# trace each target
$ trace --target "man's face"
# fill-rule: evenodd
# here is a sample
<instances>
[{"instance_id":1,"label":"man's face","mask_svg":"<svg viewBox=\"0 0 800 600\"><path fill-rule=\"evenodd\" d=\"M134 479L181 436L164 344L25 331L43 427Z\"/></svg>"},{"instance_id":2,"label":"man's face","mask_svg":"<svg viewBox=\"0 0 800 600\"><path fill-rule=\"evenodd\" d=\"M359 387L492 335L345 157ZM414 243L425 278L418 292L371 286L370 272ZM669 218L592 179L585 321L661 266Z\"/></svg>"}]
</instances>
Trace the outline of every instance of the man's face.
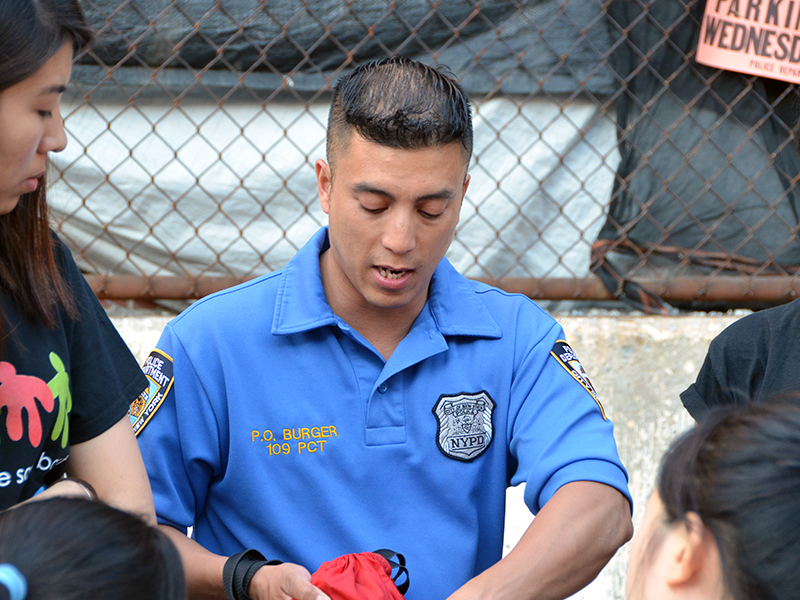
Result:
<instances>
[{"instance_id":1,"label":"man's face","mask_svg":"<svg viewBox=\"0 0 800 600\"><path fill-rule=\"evenodd\" d=\"M341 316L354 310L403 309L416 316L425 304L430 278L453 239L461 205L469 180L466 174L467 165L461 145L457 143L415 150L395 149L371 142L354 133L349 145L337 154L333 181L330 166L322 160L317 161L316 167L321 208L329 217L330 250L323 255L322 266L323 280L328 301L335 312Z\"/></svg>"}]
</instances>

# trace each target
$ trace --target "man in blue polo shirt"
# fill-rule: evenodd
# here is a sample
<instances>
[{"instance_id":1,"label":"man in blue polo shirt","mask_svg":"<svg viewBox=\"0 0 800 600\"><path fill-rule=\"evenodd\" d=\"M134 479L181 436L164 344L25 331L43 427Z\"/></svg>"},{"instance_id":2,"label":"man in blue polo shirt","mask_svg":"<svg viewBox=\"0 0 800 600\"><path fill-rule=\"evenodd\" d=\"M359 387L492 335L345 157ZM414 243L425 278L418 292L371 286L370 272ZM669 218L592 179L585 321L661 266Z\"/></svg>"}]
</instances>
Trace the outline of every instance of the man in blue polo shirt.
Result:
<instances>
[{"instance_id":1,"label":"man in blue polo shirt","mask_svg":"<svg viewBox=\"0 0 800 600\"><path fill-rule=\"evenodd\" d=\"M159 523L181 549L192 597L270 600L315 600L327 597L310 583L309 571L342 554L388 548L405 554L411 578L408 600L564 598L589 583L631 533L630 497L612 433L594 389L557 323L528 299L464 279L443 257L453 238L468 180L472 133L469 102L462 89L446 74L416 62L398 58L363 64L337 83L329 116L327 158L316 163L320 203L330 220L284 269L197 302L168 325L145 367L152 385L132 407L131 416L151 480ZM537 516L515 549L502 560L505 489L526 481L525 501ZM284 564L264 565L261 554ZM193 540L183 534L193 526Z\"/></svg>"}]
</instances>

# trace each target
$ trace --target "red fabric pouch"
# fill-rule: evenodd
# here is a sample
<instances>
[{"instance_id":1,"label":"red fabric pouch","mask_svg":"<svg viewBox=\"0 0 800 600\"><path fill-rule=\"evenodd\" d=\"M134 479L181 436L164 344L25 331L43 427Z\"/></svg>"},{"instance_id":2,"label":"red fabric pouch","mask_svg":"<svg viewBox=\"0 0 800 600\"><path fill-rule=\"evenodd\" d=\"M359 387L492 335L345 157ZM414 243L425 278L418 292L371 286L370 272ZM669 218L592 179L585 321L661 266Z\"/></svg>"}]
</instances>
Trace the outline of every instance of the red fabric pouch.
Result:
<instances>
[{"instance_id":1,"label":"red fabric pouch","mask_svg":"<svg viewBox=\"0 0 800 600\"><path fill-rule=\"evenodd\" d=\"M408 588L408 573L403 555L387 550L379 550L375 552L367 552L344 555L322 564L312 576L311 582L329 596L333 600L404 600L404 594ZM399 584L395 582L404 574L406 579ZM393 570L397 571L393 579L392 574Z\"/></svg>"}]
</instances>

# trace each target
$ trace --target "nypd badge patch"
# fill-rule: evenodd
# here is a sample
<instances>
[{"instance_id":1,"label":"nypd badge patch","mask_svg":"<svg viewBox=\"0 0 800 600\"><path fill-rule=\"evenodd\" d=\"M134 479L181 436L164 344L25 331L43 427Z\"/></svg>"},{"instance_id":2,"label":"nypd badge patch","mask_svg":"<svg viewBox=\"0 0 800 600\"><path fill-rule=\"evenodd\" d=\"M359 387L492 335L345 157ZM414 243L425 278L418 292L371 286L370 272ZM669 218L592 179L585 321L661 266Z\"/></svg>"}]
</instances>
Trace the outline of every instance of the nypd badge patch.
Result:
<instances>
[{"instance_id":1,"label":"nypd badge patch","mask_svg":"<svg viewBox=\"0 0 800 600\"><path fill-rule=\"evenodd\" d=\"M129 414L134 433L138 435L159 407L170 390L174 381L173 372L173 361L169 356L159 350L154 349L146 360L143 370L148 379L148 386L131 405Z\"/></svg>"},{"instance_id":2,"label":"nypd badge patch","mask_svg":"<svg viewBox=\"0 0 800 600\"><path fill-rule=\"evenodd\" d=\"M561 365L593 398L600 409L603 420L607 419L605 413L596 391L587 374L578 359L574 351L565 340L557 340L551 352L551 354Z\"/></svg>"},{"instance_id":3,"label":"nypd badge patch","mask_svg":"<svg viewBox=\"0 0 800 600\"><path fill-rule=\"evenodd\" d=\"M442 453L447 457L466 462L474 460L485 452L493 439L493 428L492 417L496 404L486 391L482 391L474 394L441 395L432 410L437 420L437 444Z\"/></svg>"}]
</instances>

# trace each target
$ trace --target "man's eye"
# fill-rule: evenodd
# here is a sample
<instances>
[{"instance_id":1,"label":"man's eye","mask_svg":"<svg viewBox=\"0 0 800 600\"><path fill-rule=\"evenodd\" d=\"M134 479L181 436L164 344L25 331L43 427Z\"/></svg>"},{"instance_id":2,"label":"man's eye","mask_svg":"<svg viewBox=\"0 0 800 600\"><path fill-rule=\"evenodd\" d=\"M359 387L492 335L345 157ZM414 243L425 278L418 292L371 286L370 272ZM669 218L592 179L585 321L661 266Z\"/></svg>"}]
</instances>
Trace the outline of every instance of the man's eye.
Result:
<instances>
[{"instance_id":1,"label":"man's eye","mask_svg":"<svg viewBox=\"0 0 800 600\"><path fill-rule=\"evenodd\" d=\"M52 112L50 111L38 111L40 116L44 118L48 118L52 117Z\"/></svg>"},{"instance_id":2,"label":"man's eye","mask_svg":"<svg viewBox=\"0 0 800 600\"><path fill-rule=\"evenodd\" d=\"M424 218L429 219L435 219L441 216L442 213L431 213L424 211L420 211L420 213Z\"/></svg>"},{"instance_id":3,"label":"man's eye","mask_svg":"<svg viewBox=\"0 0 800 600\"><path fill-rule=\"evenodd\" d=\"M371 208L364 206L361 207L367 212L371 214L378 214L385 210L384 208Z\"/></svg>"}]
</instances>

